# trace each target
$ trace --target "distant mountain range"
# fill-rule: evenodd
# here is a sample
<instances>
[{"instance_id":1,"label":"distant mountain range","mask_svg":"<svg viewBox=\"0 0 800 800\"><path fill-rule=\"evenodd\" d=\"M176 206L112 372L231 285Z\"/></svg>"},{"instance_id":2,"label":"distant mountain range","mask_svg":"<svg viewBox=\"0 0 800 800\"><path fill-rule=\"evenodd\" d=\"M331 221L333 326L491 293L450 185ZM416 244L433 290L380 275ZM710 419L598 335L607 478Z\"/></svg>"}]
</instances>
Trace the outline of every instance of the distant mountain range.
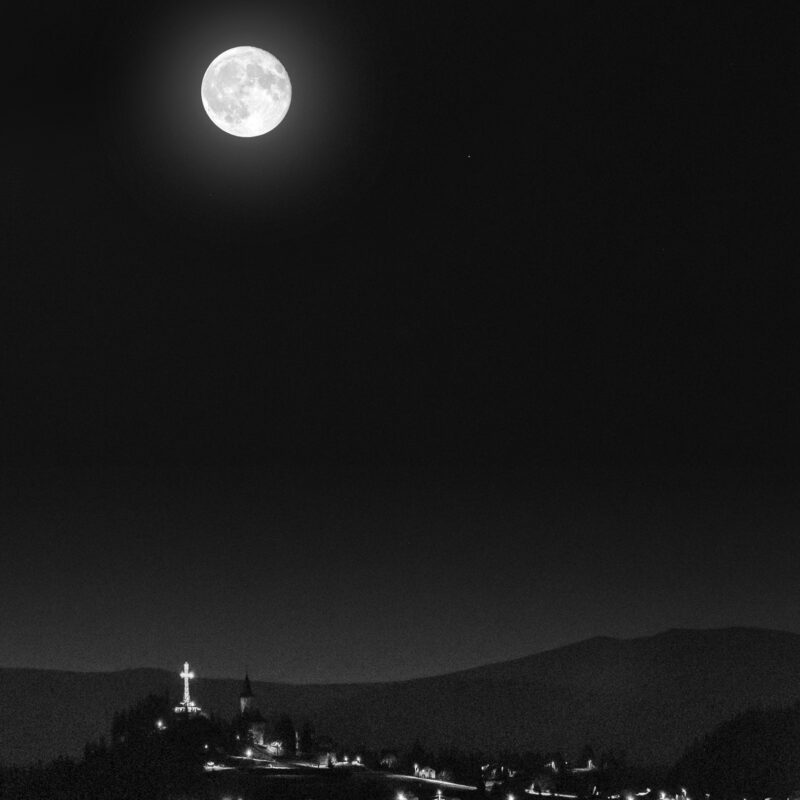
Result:
<instances>
[{"instance_id":1,"label":"distant mountain range","mask_svg":"<svg viewBox=\"0 0 800 800\"><path fill-rule=\"evenodd\" d=\"M252 682L259 706L269 720L288 712L297 724L310 719L318 733L328 734L345 746L406 747L417 739L432 750L447 746L488 751L558 750L573 756L588 742L597 750L625 750L633 763L671 764L694 739L750 706L787 705L800 699L800 634L757 629L733 628L718 630L671 630L654 636L627 640L600 637L527 657L440 676L399 682L368 684L298 685ZM85 742L108 734L113 713L128 707L150 692L168 691L178 700L181 687L175 673L147 668L110 673L88 673L0 668L0 763L22 763L51 759L61 754L80 755ZM206 710L230 719L237 711L241 677L233 679L196 679L192 694Z\"/></svg>"}]
</instances>

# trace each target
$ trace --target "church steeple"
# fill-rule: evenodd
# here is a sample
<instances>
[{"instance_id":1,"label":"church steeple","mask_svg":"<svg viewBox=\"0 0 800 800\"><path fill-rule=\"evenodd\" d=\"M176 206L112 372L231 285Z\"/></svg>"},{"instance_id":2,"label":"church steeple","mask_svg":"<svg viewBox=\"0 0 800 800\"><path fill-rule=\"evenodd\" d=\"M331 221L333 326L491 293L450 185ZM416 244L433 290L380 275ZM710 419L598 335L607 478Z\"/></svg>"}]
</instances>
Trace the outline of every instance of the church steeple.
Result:
<instances>
[{"instance_id":1,"label":"church steeple","mask_svg":"<svg viewBox=\"0 0 800 800\"><path fill-rule=\"evenodd\" d=\"M240 709L242 714L244 714L252 708L253 704L254 696L252 691L248 673L246 672L242 691L240 694Z\"/></svg>"},{"instance_id":2,"label":"church steeple","mask_svg":"<svg viewBox=\"0 0 800 800\"><path fill-rule=\"evenodd\" d=\"M265 736L266 722L256 706L255 699L250 682L249 674L246 672L240 695L240 715L239 722L240 730L245 733L246 739L254 745L265 746Z\"/></svg>"}]
</instances>

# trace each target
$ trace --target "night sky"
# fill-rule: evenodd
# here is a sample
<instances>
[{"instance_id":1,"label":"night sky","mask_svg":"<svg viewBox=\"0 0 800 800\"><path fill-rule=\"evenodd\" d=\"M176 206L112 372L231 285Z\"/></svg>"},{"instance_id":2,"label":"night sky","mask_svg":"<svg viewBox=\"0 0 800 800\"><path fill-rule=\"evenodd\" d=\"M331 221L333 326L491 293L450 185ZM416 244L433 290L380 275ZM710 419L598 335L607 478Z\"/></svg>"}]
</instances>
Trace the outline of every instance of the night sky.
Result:
<instances>
[{"instance_id":1,"label":"night sky","mask_svg":"<svg viewBox=\"0 0 800 800\"><path fill-rule=\"evenodd\" d=\"M193 664L199 674L304 682L394 679L442 672L527 654L595 635L636 636L674 627L753 625L800 631L800 298L798 238L800 7L793 3L353 2L26 2L15 25L6 24L0 268L0 665L90 670ZM241 44L261 46L281 59L293 82L293 106L278 129L254 140L230 137L210 123L199 100L202 74L217 53Z\"/></svg>"}]
</instances>

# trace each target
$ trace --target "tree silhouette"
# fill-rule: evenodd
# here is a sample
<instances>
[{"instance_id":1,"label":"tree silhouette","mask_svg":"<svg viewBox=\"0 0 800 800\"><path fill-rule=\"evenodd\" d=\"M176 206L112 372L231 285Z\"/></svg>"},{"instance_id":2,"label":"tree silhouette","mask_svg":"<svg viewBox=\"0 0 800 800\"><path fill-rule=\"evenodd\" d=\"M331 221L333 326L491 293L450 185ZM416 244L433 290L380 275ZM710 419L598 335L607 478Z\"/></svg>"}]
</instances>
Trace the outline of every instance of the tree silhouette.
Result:
<instances>
[{"instance_id":1,"label":"tree silhouette","mask_svg":"<svg viewBox=\"0 0 800 800\"><path fill-rule=\"evenodd\" d=\"M720 796L788 795L800 789L800 761L797 756L800 751L800 703L789 708L751 709L722 724L688 748L671 773L673 781L690 789L690 793Z\"/></svg>"},{"instance_id":2,"label":"tree silhouette","mask_svg":"<svg viewBox=\"0 0 800 800\"><path fill-rule=\"evenodd\" d=\"M302 727L299 739L300 751L303 753L311 753L314 747L314 730L309 722L305 722Z\"/></svg>"},{"instance_id":3,"label":"tree silhouette","mask_svg":"<svg viewBox=\"0 0 800 800\"><path fill-rule=\"evenodd\" d=\"M273 739L282 743L283 747L285 753L293 754L296 749L295 728L291 718L287 715L282 715L276 722L273 731Z\"/></svg>"}]
</instances>

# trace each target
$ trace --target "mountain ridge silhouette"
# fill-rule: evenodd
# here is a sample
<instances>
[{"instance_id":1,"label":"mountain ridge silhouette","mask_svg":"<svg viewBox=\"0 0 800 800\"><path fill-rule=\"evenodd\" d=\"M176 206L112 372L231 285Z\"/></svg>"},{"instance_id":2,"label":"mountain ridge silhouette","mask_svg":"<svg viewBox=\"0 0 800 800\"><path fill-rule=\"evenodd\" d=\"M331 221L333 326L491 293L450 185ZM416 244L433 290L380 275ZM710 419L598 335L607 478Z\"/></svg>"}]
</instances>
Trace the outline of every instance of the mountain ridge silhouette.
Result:
<instances>
[{"instance_id":1,"label":"mountain ridge silhouette","mask_svg":"<svg viewBox=\"0 0 800 800\"><path fill-rule=\"evenodd\" d=\"M737 627L706 630L673 628L650 636L627 639L599 636L527 656L434 676L376 683L293 684L251 681L259 706L270 721L287 712L297 724L309 719L318 732L330 735L345 747L406 747L417 739L431 749L451 747L495 753L501 751L560 751L573 758L586 742L599 750L625 751L633 763L668 764L674 762L693 740L743 710L755 706L787 705L799 699L800 634L756 628ZM114 712L125 709L149 693L167 691L178 701L182 688L176 672L147 667L96 673L0 667L0 764L23 764L64 755L79 756L85 743L108 735ZM193 696L208 711L230 719L237 712L242 678L198 678L193 685Z\"/></svg>"}]
</instances>

